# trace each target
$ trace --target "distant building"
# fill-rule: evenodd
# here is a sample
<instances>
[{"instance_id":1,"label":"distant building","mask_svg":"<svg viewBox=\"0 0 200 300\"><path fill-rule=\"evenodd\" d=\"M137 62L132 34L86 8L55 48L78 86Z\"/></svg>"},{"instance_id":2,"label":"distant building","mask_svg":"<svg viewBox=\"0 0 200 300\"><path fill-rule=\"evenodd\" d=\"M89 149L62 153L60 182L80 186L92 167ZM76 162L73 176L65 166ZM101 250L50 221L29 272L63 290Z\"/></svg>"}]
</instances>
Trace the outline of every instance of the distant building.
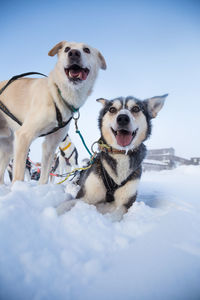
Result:
<instances>
[{"instance_id":1,"label":"distant building","mask_svg":"<svg viewBox=\"0 0 200 300\"><path fill-rule=\"evenodd\" d=\"M161 155L175 155L175 149L173 148L164 148L162 149L158 149L148 150L148 156L154 155L152 156Z\"/></svg>"},{"instance_id":2,"label":"distant building","mask_svg":"<svg viewBox=\"0 0 200 300\"><path fill-rule=\"evenodd\" d=\"M190 159L180 158L182 157L175 156L175 149L173 148L166 148L162 149L157 149L149 150L147 151L147 155L144 161L143 162L143 170L145 171L149 171L153 170L157 171L166 170L172 169L180 165L200 165L200 157L194 157Z\"/></svg>"},{"instance_id":3,"label":"distant building","mask_svg":"<svg viewBox=\"0 0 200 300\"><path fill-rule=\"evenodd\" d=\"M192 164L196 165L200 165L200 157L192 157L191 160Z\"/></svg>"},{"instance_id":4,"label":"distant building","mask_svg":"<svg viewBox=\"0 0 200 300\"><path fill-rule=\"evenodd\" d=\"M143 162L142 166L144 171L156 171L167 170L172 169L168 166L167 162L158 161L158 160L149 159L145 159Z\"/></svg>"}]
</instances>

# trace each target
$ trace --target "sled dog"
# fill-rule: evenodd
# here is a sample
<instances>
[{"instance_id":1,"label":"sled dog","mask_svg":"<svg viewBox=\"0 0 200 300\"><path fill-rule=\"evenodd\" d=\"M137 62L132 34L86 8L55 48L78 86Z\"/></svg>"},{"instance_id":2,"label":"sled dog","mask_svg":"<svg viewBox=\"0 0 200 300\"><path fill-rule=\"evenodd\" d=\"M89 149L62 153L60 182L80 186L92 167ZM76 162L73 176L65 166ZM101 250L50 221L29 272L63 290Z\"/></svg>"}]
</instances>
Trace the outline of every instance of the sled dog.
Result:
<instances>
[{"instance_id":1,"label":"sled dog","mask_svg":"<svg viewBox=\"0 0 200 300\"><path fill-rule=\"evenodd\" d=\"M138 186L142 171L141 165L146 153L146 148L143 142L151 135L151 119L156 117L163 106L165 99L168 95L164 95L147 99L143 101L130 96L125 98L120 97L110 101L103 99L97 99L103 106L99 116L99 127L101 134L100 140L98 141L99 147L99 152L92 166L88 170L80 172L80 177L76 183L81 186L75 199L63 202L57 209L58 214L62 214L65 211L70 209L77 201L82 200L88 203L96 206L97 210L104 214L109 213L113 214L116 220L120 220L122 217L132 205L136 199Z\"/></svg>"},{"instance_id":2,"label":"sled dog","mask_svg":"<svg viewBox=\"0 0 200 300\"><path fill-rule=\"evenodd\" d=\"M54 56L57 54L58 59L54 69L52 70L47 78L20 78L11 83L3 92L0 96L1 103L10 111L22 124L22 127L16 122L0 110L0 183L3 183L5 170L14 153L14 168L13 181L24 179L25 164L28 150L32 141L39 136L52 132L52 133L46 136L43 145L42 163L40 181L41 184L47 183L55 151L57 147L68 131L70 121L74 110L80 108L84 103L92 91L93 86L98 73L99 69L106 69L106 63L104 58L98 50L83 43L79 43L62 41L56 45L49 51L48 56ZM0 90L8 82L6 81L0 83Z\"/></svg>"},{"instance_id":3,"label":"sled dog","mask_svg":"<svg viewBox=\"0 0 200 300\"><path fill-rule=\"evenodd\" d=\"M28 181L32 180L31 179L32 170L32 166L30 161L28 157L27 157L26 161L25 172L25 179ZM13 175L13 159L12 159L9 164L7 168L8 173L10 181L12 181Z\"/></svg>"},{"instance_id":4,"label":"sled dog","mask_svg":"<svg viewBox=\"0 0 200 300\"><path fill-rule=\"evenodd\" d=\"M59 144L59 152L55 160L54 166L52 168L51 173L60 174L60 175L63 174L68 173L73 169L79 168L78 167L78 152L74 144L70 138L68 134L67 134L63 141ZM51 176L51 181L55 180L54 179L54 176Z\"/></svg>"}]
</instances>

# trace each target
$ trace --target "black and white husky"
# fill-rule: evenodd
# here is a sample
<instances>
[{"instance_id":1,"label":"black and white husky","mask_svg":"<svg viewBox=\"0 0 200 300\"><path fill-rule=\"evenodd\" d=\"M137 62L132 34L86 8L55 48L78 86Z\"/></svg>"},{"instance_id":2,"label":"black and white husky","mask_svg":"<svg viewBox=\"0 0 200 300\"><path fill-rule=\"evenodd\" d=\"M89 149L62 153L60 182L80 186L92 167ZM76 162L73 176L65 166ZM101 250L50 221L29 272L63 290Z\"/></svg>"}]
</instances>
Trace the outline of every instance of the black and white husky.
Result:
<instances>
[{"instance_id":1,"label":"black and white husky","mask_svg":"<svg viewBox=\"0 0 200 300\"><path fill-rule=\"evenodd\" d=\"M99 141L99 152L95 160L90 169L81 172L78 182L80 189L76 197L78 199L63 202L57 209L59 215L71 208L79 200L83 200L88 203L96 206L101 213L110 213L114 214L114 218L120 220L124 214L136 199L138 186L142 171L142 162L146 154L146 148L143 142L148 138L151 133L151 119L156 117L163 106L167 95L158 96L141 101L133 97L119 98L109 101L105 99L97 99L103 106L99 116L99 128L101 133L101 137Z\"/></svg>"},{"instance_id":2,"label":"black and white husky","mask_svg":"<svg viewBox=\"0 0 200 300\"><path fill-rule=\"evenodd\" d=\"M26 160L25 173L25 179L28 181L32 180L31 179L32 167L31 163L29 159L29 158L28 156ZM10 181L12 181L13 177L13 159L12 159L9 164L7 168L8 173Z\"/></svg>"},{"instance_id":3,"label":"black and white husky","mask_svg":"<svg viewBox=\"0 0 200 300\"><path fill-rule=\"evenodd\" d=\"M72 169L76 169L78 166L78 152L74 144L68 134L67 134L65 138L63 140L59 145L59 152L55 160L54 165L52 168L51 173L60 174L69 173ZM53 181L54 177L55 176L51 176L51 181Z\"/></svg>"}]
</instances>

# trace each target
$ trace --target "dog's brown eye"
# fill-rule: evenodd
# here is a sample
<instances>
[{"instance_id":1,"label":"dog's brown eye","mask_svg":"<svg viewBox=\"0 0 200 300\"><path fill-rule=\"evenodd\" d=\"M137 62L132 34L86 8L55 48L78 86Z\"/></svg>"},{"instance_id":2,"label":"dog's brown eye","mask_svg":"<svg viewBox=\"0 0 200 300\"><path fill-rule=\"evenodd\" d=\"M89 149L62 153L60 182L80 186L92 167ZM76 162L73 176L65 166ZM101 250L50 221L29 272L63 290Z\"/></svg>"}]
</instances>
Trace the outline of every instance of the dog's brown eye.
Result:
<instances>
[{"instance_id":1,"label":"dog's brown eye","mask_svg":"<svg viewBox=\"0 0 200 300\"><path fill-rule=\"evenodd\" d=\"M66 47L64 51L67 52L71 49L70 47Z\"/></svg>"},{"instance_id":2,"label":"dog's brown eye","mask_svg":"<svg viewBox=\"0 0 200 300\"><path fill-rule=\"evenodd\" d=\"M84 50L83 51L86 53L90 54L90 49L86 47L82 49Z\"/></svg>"},{"instance_id":3,"label":"dog's brown eye","mask_svg":"<svg viewBox=\"0 0 200 300\"><path fill-rule=\"evenodd\" d=\"M131 110L132 112L137 113L140 111L140 107L136 105L137 106L133 106Z\"/></svg>"},{"instance_id":4,"label":"dog's brown eye","mask_svg":"<svg viewBox=\"0 0 200 300\"><path fill-rule=\"evenodd\" d=\"M114 107L110 107L109 110L110 113L116 113L117 109Z\"/></svg>"}]
</instances>

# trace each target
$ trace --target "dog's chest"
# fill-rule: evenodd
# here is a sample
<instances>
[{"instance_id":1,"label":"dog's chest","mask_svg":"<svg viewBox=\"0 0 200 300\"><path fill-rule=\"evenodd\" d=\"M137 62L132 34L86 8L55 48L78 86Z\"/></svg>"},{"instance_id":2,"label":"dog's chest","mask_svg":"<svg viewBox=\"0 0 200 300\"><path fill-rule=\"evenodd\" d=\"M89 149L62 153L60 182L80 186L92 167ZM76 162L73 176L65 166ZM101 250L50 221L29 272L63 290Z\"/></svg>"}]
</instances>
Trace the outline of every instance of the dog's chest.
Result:
<instances>
[{"instance_id":1,"label":"dog's chest","mask_svg":"<svg viewBox=\"0 0 200 300\"><path fill-rule=\"evenodd\" d=\"M119 185L124 181L125 181L132 171L130 168L130 160L128 155L115 154L113 157L116 162L116 165L114 166L109 165L108 161L104 160L103 159L103 164L109 176Z\"/></svg>"},{"instance_id":2,"label":"dog's chest","mask_svg":"<svg viewBox=\"0 0 200 300\"><path fill-rule=\"evenodd\" d=\"M85 102L88 96L88 87L84 85L81 87L76 87L76 85L71 85L66 87L66 85L62 85L61 88L63 98L67 100L67 102L77 108L81 107Z\"/></svg>"}]
</instances>

